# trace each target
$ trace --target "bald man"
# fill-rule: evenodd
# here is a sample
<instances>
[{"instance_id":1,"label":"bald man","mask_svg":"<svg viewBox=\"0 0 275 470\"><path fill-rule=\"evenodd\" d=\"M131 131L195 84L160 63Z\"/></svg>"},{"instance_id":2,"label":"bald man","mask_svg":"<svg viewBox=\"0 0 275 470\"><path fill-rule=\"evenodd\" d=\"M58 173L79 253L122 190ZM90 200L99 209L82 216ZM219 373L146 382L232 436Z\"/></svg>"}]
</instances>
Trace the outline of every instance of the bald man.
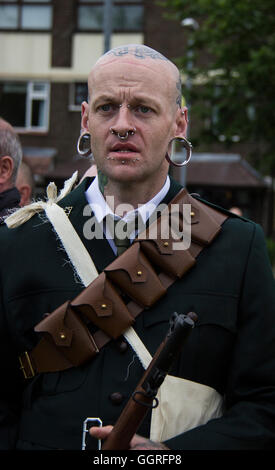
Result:
<instances>
[{"instance_id":1,"label":"bald man","mask_svg":"<svg viewBox=\"0 0 275 470\"><path fill-rule=\"evenodd\" d=\"M18 169L22 159L22 148L18 137L13 128L8 122L1 118L0 119L0 221L4 219L14 208L19 207L20 195L15 185Z\"/></svg>"},{"instance_id":2,"label":"bald man","mask_svg":"<svg viewBox=\"0 0 275 470\"><path fill-rule=\"evenodd\" d=\"M275 286L261 227L190 194L168 175L172 144L176 137L182 142L190 159L190 144L185 138L187 127L187 109L181 107L180 75L176 66L156 51L141 45L128 45L111 50L97 61L88 78L89 100L82 104L82 134L77 145L80 152L89 143L97 168L97 176L84 180L70 192L75 180L68 181L56 205L53 184L49 188L50 202L31 205L15 216L9 217L0 231L0 276L4 280L0 296L1 399L0 444L4 449L97 449L101 439L104 450L114 432L113 428L153 356L167 333L174 312L185 315L192 310L199 318L184 343L158 392L158 406L147 412L135 435L123 429L129 439L121 448L137 450L273 449L275 442L275 311ZM174 232L149 231L155 227L170 227L173 216L172 207L179 216L180 238ZM88 417L92 417L90 432L86 426ZM151 389L143 385L143 392L150 395ZM128 416L130 428L136 416Z\"/></svg>"},{"instance_id":3,"label":"bald man","mask_svg":"<svg viewBox=\"0 0 275 470\"><path fill-rule=\"evenodd\" d=\"M160 191L166 181L169 165L165 156L171 140L176 136L186 136L186 110L181 109L180 78L177 68L160 54L150 52L150 49L133 47L119 51L109 52L97 62L88 79L89 95L89 104L82 103L82 129L91 134L91 147L98 169L100 187L104 186L104 196L111 195L115 197L115 205L127 202L135 207L148 201ZM118 134L123 136L127 132L131 134L125 142L120 143L120 148L115 148L119 141Z\"/></svg>"}]
</instances>

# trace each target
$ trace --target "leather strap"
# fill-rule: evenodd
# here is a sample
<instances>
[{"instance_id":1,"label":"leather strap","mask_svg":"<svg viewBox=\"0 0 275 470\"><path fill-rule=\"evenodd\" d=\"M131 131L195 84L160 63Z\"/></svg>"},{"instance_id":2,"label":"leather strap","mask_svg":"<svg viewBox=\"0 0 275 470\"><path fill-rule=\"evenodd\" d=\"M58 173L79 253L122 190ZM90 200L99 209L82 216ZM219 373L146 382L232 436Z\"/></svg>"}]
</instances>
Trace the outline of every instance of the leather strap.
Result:
<instances>
[{"instance_id":1,"label":"leather strap","mask_svg":"<svg viewBox=\"0 0 275 470\"><path fill-rule=\"evenodd\" d=\"M25 351L19 358L20 364L25 378L32 378L38 373L58 371L63 370L80 365L97 354L112 338L101 329L99 329L92 335L88 329L83 322L83 316L80 320L70 309L74 304L73 300L70 305L69 301L63 306L63 310L69 312L68 320L72 327L77 334L73 344L70 334L64 331L64 323L59 327L58 323L53 334L54 340L48 334L44 334L33 350L29 352ZM207 247L216 237L221 229L221 225L229 216L195 199L184 189L178 193L169 206L172 204L191 204L191 244L188 250L185 250L184 255L181 259L181 278L195 264L195 260L206 245ZM177 280L177 276L172 276L166 272L162 271L158 274L158 278L164 288L167 289ZM131 299L126 305L127 309L130 313L133 320L144 310L144 306L137 303ZM71 347L77 339L81 344L81 349L85 343L83 354L79 354L79 349L76 355ZM170 249L170 240L163 242L163 250ZM141 235L136 239L134 243L141 243L147 238ZM43 331L39 325L35 326L35 332ZM107 274L113 263L105 269ZM127 251L117 260L127 256ZM96 280L89 284L92 285ZM62 353L66 350L66 354Z\"/></svg>"}]
</instances>

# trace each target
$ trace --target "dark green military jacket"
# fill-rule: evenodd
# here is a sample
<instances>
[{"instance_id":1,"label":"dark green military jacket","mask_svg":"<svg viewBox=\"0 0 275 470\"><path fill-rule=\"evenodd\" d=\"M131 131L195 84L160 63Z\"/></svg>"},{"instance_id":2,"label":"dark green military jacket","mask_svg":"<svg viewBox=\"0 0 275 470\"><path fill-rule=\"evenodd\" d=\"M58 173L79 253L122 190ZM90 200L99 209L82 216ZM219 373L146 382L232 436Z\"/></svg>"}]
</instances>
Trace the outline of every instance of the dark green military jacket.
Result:
<instances>
[{"instance_id":1,"label":"dark green military jacket","mask_svg":"<svg viewBox=\"0 0 275 470\"><path fill-rule=\"evenodd\" d=\"M171 286L164 297L153 307L141 313L135 321L134 327L152 356L168 331L169 319L174 311L181 313L196 312L199 319L170 374L213 387L225 398L225 408L223 416L170 439L166 444L172 449L274 449L275 440L275 286L261 228L252 222L231 214L222 227L222 231L210 246L201 251L196 263L186 275ZM87 417L100 417L104 424L114 424L141 376L143 369L130 346L121 339L109 342L94 359L82 366L59 372L41 374L25 382L19 369L18 355L36 344L38 338L33 328L44 316L66 301L74 298L83 288L45 214L41 213L15 229L8 229L3 223L0 229L0 350L1 374L0 403L0 446L4 449L81 449L82 421ZM69 217L100 272L116 257L106 239L89 240L83 236L83 227L88 218L82 212L86 205L85 190L91 180L85 181L59 203L70 213ZM149 436L150 417L149 413L139 430L140 435ZM173 181L164 202L168 202L181 188Z\"/></svg>"}]
</instances>

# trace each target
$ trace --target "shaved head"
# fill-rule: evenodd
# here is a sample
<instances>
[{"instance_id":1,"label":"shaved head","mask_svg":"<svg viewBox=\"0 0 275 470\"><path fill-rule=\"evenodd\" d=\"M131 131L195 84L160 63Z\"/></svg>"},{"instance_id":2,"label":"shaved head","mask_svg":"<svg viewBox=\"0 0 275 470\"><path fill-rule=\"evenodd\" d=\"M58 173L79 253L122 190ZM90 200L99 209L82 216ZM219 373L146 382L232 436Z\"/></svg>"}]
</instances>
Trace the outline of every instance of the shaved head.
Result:
<instances>
[{"instance_id":1,"label":"shaved head","mask_svg":"<svg viewBox=\"0 0 275 470\"><path fill-rule=\"evenodd\" d=\"M101 192L105 195L116 193L117 201L133 200L134 204L143 200L150 200L162 187L167 177L169 166L166 156L170 149L172 140L177 136L185 135L187 123L186 116L186 110L181 107L181 86L179 70L172 62L158 52L146 46L131 44L112 49L98 59L91 72L88 79L89 95L89 103L82 102L82 129L92 136L90 140L92 150L97 166ZM121 136L125 136L125 142L120 142Z\"/></svg>"},{"instance_id":2,"label":"shaved head","mask_svg":"<svg viewBox=\"0 0 275 470\"><path fill-rule=\"evenodd\" d=\"M114 62L118 60L125 63L133 64L151 68L156 70L158 74L163 74L163 80L171 80L171 98L178 107L181 107L182 93L182 89L180 73L176 65L159 52L145 45L129 44L131 45L121 46L112 49L100 57L93 68L89 78L89 95L92 91L92 84L93 74L97 69L97 68Z\"/></svg>"}]
</instances>

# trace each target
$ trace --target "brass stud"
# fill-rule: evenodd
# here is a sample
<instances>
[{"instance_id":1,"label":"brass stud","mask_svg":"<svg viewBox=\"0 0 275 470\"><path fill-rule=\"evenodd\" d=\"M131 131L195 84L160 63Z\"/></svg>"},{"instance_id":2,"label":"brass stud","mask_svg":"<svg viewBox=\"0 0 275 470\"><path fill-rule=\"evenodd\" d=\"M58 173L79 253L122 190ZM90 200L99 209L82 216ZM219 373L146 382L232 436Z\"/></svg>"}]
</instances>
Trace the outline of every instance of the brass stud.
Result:
<instances>
[{"instance_id":1,"label":"brass stud","mask_svg":"<svg viewBox=\"0 0 275 470\"><path fill-rule=\"evenodd\" d=\"M169 243L167 241L162 244L166 247L168 247Z\"/></svg>"},{"instance_id":2,"label":"brass stud","mask_svg":"<svg viewBox=\"0 0 275 470\"><path fill-rule=\"evenodd\" d=\"M107 305L106 304L102 304L101 307L102 309L106 309L107 307Z\"/></svg>"},{"instance_id":3,"label":"brass stud","mask_svg":"<svg viewBox=\"0 0 275 470\"><path fill-rule=\"evenodd\" d=\"M142 271L137 271L137 275L140 276L142 275Z\"/></svg>"},{"instance_id":4,"label":"brass stud","mask_svg":"<svg viewBox=\"0 0 275 470\"><path fill-rule=\"evenodd\" d=\"M60 337L62 340L66 339L66 334L62 332L60 333Z\"/></svg>"},{"instance_id":5,"label":"brass stud","mask_svg":"<svg viewBox=\"0 0 275 470\"><path fill-rule=\"evenodd\" d=\"M195 216L195 212L191 211L190 215L192 216L190 217L194 217Z\"/></svg>"}]
</instances>

